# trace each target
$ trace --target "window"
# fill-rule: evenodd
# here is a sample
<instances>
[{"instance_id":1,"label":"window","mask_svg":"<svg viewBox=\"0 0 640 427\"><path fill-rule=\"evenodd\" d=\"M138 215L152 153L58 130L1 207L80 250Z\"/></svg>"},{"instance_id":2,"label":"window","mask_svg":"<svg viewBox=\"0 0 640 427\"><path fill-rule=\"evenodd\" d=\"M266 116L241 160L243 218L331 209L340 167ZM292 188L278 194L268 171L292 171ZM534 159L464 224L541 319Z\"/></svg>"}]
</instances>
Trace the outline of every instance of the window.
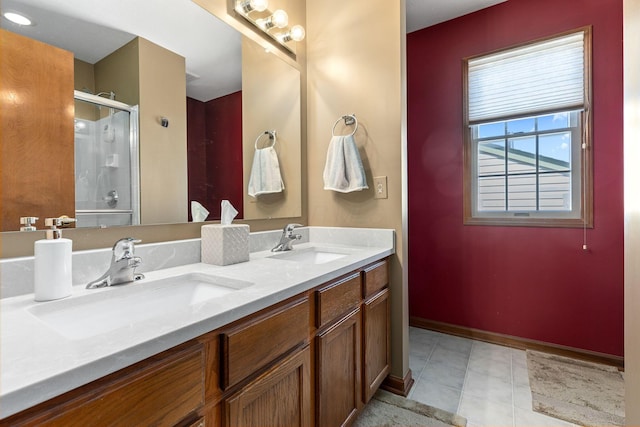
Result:
<instances>
[{"instance_id":1,"label":"window","mask_svg":"<svg viewBox=\"0 0 640 427\"><path fill-rule=\"evenodd\" d=\"M465 224L584 227L592 227L592 194L590 124L590 28L585 28L578 31L485 55L464 59L465 90L464 201Z\"/></svg>"}]
</instances>

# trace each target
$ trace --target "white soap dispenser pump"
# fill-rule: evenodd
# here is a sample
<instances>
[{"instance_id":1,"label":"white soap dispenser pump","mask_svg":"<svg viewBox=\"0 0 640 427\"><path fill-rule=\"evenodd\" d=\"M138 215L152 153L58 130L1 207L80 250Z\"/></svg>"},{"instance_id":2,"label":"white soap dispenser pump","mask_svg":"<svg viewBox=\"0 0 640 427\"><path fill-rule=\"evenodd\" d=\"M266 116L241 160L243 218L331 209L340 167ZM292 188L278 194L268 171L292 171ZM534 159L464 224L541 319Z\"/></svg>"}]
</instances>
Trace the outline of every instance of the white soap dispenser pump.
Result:
<instances>
[{"instance_id":1,"label":"white soap dispenser pump","mask_svg":"<svg viewBox=\"0 0 640 427\"><path fill-rule=\"evenodd\" d=\"M59 299L71 295L72 287L72 240L61 237L61 230L56 227L72 223L76 219L65 217L58 218L45 218L45 226L51 228L46 231L46 239L36 241L34 245L34 253L35 257L34 264L34 301L46 301Z\"/></svg>"}]
</instances>

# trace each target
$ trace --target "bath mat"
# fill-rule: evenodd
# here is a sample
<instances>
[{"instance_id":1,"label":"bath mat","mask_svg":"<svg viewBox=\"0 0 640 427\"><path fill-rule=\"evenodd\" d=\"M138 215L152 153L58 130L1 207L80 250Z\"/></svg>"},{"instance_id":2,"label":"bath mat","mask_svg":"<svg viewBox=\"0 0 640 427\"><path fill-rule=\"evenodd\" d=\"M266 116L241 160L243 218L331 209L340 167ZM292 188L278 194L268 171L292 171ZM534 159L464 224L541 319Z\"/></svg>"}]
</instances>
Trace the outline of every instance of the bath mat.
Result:
<instances>
[{"instance_id":1,"label":"bath mat","mask_svg":"<svg viewBox=\"0 0 640 427\"><path fill-rule=\"evenodd\" d=\"M378 390L371 400L359 415L354 424L354 427L384 427L407 426L424 426L443 427L447 426L462 427L466 426L466 419L458 415L411 400L402 397L383 390Z\"/></svg>"},{"instance_id":2,"label":"bath mat","mask_svg":"<svg viewBox=\"0 0 640 427\"><path fill-rule=\"evenodd\" d=\"M583 426L599 426L624 425L625 418L624 399L624 380L622 374L614 367L533 351L527 351L527 360L529 377L533 400L533 410L539 412Z\"/></svg>"}]
</instances>

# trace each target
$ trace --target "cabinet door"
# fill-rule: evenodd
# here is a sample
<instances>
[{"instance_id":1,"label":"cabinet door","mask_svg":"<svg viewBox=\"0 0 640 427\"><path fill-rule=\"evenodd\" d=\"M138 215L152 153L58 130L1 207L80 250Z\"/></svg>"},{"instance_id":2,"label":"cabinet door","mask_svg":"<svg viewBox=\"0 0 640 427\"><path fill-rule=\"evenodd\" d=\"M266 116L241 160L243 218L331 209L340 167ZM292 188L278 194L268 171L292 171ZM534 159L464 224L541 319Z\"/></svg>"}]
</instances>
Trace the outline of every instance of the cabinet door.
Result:
<instances>
[{"instance_id":1,"label":"cabinet door","mask_svg":"<svg viewBox=\"0 0 640 427\"><path fill-rule=\"evenodd\" d=\"M364 306L363 323L364 344L363 359L364 372L363 379L363 395L365 404L369 401L389 372L390 368L390 306L389 289L387 288L377 294L365 302Z\"/></svg>"},{"instance_id":2,"label":"cabinet door","mask_svg":"<svg viewBox=\"0 0 640 427\"><path fill-rule=\"evenodd\" d=\"M228 427L238 427L243 426L258 427L262 426L279 427L309 426L311 410L310 361L310 351L308 345L269 370L256 379L226 401L226 415Z\"/></svg>"},{"instance_id":3,"label":"cabinet door","mask_svg":"<svg viewBox=\"0 0 640 427\"><path fill-rule=\"evenodd\" d=\"M316 396L317 406L317 426L339 426L352 424L357 412L362 407L361 396L361 312L359 307L317 336L317 391Z\"/></svg>"}]
</instances>

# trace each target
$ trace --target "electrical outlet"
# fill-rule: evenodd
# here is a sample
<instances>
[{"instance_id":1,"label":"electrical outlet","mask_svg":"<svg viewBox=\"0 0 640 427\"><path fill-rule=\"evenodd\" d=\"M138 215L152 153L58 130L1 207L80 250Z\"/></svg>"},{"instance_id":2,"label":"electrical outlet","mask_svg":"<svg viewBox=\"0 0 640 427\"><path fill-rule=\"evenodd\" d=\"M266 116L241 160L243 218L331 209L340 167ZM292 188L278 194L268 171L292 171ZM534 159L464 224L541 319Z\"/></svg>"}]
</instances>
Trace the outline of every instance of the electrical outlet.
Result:
<instances>
[{"instance_id":1,"label":"electrical outlet","mask_svg":"<svg viewBox=\"0 0 640 427\"><path fill-rule=\"evenodd\" d=\"M386 176L383 176L379 177L374 177L374 184L375 198L380 199L386 199L388 198L387 187L387 178Z\"/></svg>"}]
</instances>

